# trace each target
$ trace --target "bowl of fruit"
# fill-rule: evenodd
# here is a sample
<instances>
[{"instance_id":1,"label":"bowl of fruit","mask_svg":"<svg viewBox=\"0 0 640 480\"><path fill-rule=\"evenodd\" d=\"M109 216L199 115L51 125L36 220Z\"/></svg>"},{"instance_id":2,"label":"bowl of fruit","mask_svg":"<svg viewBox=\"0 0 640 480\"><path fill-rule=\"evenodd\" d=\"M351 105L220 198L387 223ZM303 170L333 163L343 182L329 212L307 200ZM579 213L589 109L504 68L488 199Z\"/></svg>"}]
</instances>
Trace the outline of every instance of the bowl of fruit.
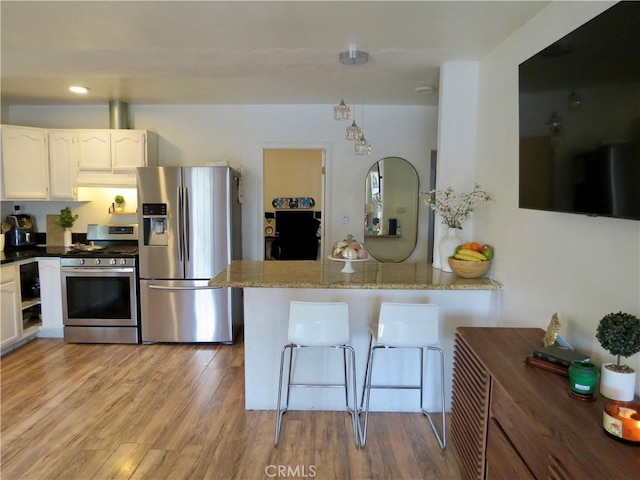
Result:
<instances>
[{"instance_id":1,"label":"bowl of fruit","mask_svg":"<svg viewBox=\"0 0 640 480\"><path fill-rule=\"evenodd\" d=\"M452 270L457 276L465 278L477 278L486 274L490 267L494 252L493 247L487 244L480 244L477 242L471 242L469 243L460 245L457 247L453 256L448 258L448 262Z\"/></svg>"}]
</instances>

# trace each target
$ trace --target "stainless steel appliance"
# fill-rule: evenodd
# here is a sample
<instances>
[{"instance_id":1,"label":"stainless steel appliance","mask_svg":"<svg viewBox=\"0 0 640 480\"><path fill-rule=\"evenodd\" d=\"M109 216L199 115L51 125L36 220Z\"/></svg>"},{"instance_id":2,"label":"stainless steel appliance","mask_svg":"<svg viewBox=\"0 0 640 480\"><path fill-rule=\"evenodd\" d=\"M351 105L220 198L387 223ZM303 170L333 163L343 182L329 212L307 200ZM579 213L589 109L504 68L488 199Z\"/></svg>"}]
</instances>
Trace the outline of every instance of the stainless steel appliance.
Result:
<instances>
[{"instance_id":1,"label":"stainless steel appliance","mask_svg":"<svg viewBox=\"0 0 640 480\"><path fill-rule=\"evenodd\" d=\"M241 289L211 289L207 282L235 259L241 258L241 210L238 195L239 173L228 167L139 167L138 172L138 209L141 228L139 241L140 264L141 333L143 342L177 342L188 343L205 342L232 343L242 324L242 312Z\"/></svg>"},{"instance_id":2,"label":"stainless steel appliance","mask_svg":"<svg viewBox=\"0 0 640 480\"><path fill-rule=\"evenodd\" d=\"M36 245L36 227L35 220L31 215L25 214L15 214L13 215L9 215L6 220L12 228L6 233L5 242L7 246L18 247Z\"/></svg>"},{"instance_id":3,"label":"stainless steel appliance","mask_svg":"<svg viewBox=\"0 0 640 480\"><path fill-rule=\"evenodd\" d=\"M138 280L137 260L138 256L138 224L112 225L100 225L90 224L87 229L88 246L76 244L72 250L61 258L61 269L64 335L64 341L71 343L140 343L139 320Z\"/></svg>"}]
</instances>

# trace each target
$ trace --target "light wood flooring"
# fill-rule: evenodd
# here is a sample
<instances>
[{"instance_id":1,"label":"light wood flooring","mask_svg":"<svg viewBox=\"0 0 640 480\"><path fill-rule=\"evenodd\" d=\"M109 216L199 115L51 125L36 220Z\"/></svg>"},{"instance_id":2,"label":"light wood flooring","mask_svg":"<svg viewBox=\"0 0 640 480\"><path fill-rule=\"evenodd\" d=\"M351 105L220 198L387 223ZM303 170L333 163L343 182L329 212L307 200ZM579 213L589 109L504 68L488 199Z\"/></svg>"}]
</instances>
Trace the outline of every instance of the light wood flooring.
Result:
<instances>
[{"instance_id":1,"label":"light wood flooring","mask_svg":"<svg viewBox=\"0 0 640 480\"><path fill-rule=\"evenodd\" d=\"M335 479L459 479L461 475L454 448L450 443L444 452L440 449L426 419L418 413L371 413L367 449L356 449L349 415L345 412L290 412L284 415L282 436L278 448L273 445L275 415L274 411L244 411L243 345L241 339L236 345L96 345L66 344L56 339L38 339L1 358L1 479L66 480L115 479L156 479L160 480L298 478Z\"/></svg>"}]
</instances>

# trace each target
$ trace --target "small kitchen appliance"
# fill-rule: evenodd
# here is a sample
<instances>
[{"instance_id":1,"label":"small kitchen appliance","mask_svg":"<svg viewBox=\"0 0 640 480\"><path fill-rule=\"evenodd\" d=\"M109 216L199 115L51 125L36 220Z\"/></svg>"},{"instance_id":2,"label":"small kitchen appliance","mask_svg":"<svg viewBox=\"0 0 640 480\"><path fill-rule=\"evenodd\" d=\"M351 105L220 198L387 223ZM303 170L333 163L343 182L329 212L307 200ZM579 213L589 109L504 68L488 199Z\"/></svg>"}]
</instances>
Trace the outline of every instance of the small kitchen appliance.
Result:
<instances>
[{"instance_id":1,"label":"small kitchen appliance","mask_svg":"<svg viewBox=\"0 0 640 480\"><path fill-rule=\"evenodd\" d=\"M87 244L75 244L69 253L61 258L61 278L62 282L64 337L65 341L71 343L140 343L138 285L138 224L90 224L87 228Z\"/></svg>"},{"instance_id":2,"label":"small kitchen appliance","mask_svg":"<svg viewBox=\"0 0 640 480\"><path fill-rule=\"evenodd\" d=\"M16 214L7 216L6 222L10 225L10 229L6 234L5 242L7 247L16 247L31 246L36 244L36 229L35 218L27 214Z\"/></svg>"}]
</instances>

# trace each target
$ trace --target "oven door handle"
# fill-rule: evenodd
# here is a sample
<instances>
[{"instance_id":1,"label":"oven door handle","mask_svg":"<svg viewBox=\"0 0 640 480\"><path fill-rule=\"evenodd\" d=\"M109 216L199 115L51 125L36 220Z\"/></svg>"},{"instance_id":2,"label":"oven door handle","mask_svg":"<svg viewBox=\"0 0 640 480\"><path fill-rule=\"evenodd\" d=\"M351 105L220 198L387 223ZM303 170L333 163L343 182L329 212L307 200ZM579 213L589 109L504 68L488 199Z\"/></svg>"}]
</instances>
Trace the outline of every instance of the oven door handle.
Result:
<instances>
[{"instance_id":1,"label":"oven door handle","mask_svg":"<svg viewBox=\"0 0 640 480\"><path fill-rule=\"evenodd\" d=\"M216 287L208 286L163 286L150 284L148 287L149 289L164 290L201 290L220 289L224 287L214 286Z\"/></svg>"},{"instance_id":2,"label":"oven door handle","mask_svg":"<svg viewBox=\"0 0 640 480\"><path fill-rule=\"evenodd\" d=\"M61 268L61 273L84 273L89 274L98 273L102 274L111 273L134 273L134 268L90 268L82 267L76 268L70 267L72 268Z\"/></svg>"}]
</instances>

